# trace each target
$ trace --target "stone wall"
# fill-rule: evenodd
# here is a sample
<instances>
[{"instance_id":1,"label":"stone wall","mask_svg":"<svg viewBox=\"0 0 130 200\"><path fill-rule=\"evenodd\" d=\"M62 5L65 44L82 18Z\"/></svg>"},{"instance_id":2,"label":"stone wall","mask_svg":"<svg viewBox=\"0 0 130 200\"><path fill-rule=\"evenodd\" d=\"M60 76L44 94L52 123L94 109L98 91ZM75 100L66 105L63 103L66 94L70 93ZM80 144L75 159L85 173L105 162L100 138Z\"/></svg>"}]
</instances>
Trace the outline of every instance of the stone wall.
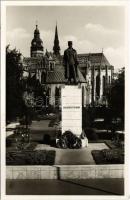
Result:
<instances>
[{"instance_id":1,"label":"stone wall","mask_svg":"<svg viewBox=\"0 0 130 200\"><path fill-rule=\"evenodd\" d=\"M7 166L6 169L6 178L9 179L86 179L105 178L123 178L124 176L124 165L120 165L116 164L117 165L64 165L56 166L58 165L50 166Z\"/></svg>"}]
</instances>

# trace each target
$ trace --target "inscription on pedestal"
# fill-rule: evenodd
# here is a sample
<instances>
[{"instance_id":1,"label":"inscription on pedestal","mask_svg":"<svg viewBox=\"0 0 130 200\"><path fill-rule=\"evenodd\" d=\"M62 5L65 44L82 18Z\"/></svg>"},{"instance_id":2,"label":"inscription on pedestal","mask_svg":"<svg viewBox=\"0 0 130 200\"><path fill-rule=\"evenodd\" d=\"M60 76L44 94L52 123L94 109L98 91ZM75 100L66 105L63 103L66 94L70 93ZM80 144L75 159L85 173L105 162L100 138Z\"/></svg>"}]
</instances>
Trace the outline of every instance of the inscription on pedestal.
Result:
<instances>
[{"instance_id":1,"label":"inscription on pedestal","mask_svg":"<svg viewBox=\"0 0 130 200\"><path fill-rule=\"evenodd\" d=\"M65 86L65 88L62 88L61 94L62 106L62 133L63 133L68 130L72 131L74 134L79 135L81 134L82 130L82 91L79 87L75 85L76 86L72 86L68 85L70 86Z\"/></svg>"}]
</instances>

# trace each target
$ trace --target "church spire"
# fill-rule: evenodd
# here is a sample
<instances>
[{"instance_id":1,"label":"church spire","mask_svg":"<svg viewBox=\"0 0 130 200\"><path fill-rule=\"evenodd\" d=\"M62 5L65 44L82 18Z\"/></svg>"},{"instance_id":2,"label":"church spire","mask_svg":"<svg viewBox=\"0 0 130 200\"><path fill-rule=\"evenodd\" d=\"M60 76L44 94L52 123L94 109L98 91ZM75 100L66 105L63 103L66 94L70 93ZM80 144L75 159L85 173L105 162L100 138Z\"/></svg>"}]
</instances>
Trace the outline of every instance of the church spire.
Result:
<instances>
[{"instance_id":1,"label":"church spire","mask_svg":"<svg viewBox=\"0 0 130 200\"><path fill-rule=\"evenodd\" d=\"M60 49L59 42L58 33L57 24L56 22L55 33L54 44L53 48L53 52L56 56L60 55Z\"/></svg>"}]
</instances>

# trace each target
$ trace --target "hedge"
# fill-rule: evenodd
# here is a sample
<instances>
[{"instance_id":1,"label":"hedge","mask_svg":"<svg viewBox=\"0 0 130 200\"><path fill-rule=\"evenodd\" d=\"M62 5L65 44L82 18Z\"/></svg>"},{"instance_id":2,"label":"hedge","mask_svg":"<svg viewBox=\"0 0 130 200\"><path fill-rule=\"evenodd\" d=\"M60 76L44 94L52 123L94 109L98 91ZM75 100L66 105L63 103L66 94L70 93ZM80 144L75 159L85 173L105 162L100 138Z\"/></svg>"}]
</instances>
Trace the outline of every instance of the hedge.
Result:
<instances>
[{"instance_id":1,"label":"hedge","mask_svg":"<svg viewBox=\"0 0 130 200\"><path fill-rule=\"evenodd\" d=\"M53 150L48 150L50 151L44 150L38 150L34 151L11 151L6 153L6 164L9 165L53 165L55 161L55 151Z\"/></svg>"}]
</instances>

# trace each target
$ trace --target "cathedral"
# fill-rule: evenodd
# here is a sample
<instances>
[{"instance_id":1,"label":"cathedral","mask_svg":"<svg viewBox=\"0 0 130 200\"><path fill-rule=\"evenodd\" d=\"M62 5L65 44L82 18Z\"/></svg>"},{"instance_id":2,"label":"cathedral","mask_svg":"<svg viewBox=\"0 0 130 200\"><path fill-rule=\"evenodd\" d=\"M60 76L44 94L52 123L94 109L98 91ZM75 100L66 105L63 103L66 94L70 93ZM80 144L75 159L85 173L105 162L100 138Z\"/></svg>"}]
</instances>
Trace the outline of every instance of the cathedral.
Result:
<instances>
[{"instance_id":1,"label":"cathedral","mask_svg":"<svg viewBox=\"0 0 130 200\"><path fill-rule=\"evenodd\" d=\"M31 42L30 53L30 57L23 57L23 67L24 71L23 76L25 77L29 76L34 77L39 81L43 88L46 98L46 106L51 105L60 107L61 103L61 88L65 86L67 83L65 79L65 75L63 61L63 55L60 54L60 45L59 41L57 25L56 24L55 31L55 35L54 39L53 52L49 52L47 49L44 53L44 44L40 36L40 32L37 24L34 33L34 37ZM78 74L80 87L82 87L82 104L84 107L89 106L94 106L107 105L106 94L107 88L109 88L113 80L114 67L111 65L103 53L90 53L78 54L78 59L79 63L78 68Z\"/></svg>"}]
</instances>

